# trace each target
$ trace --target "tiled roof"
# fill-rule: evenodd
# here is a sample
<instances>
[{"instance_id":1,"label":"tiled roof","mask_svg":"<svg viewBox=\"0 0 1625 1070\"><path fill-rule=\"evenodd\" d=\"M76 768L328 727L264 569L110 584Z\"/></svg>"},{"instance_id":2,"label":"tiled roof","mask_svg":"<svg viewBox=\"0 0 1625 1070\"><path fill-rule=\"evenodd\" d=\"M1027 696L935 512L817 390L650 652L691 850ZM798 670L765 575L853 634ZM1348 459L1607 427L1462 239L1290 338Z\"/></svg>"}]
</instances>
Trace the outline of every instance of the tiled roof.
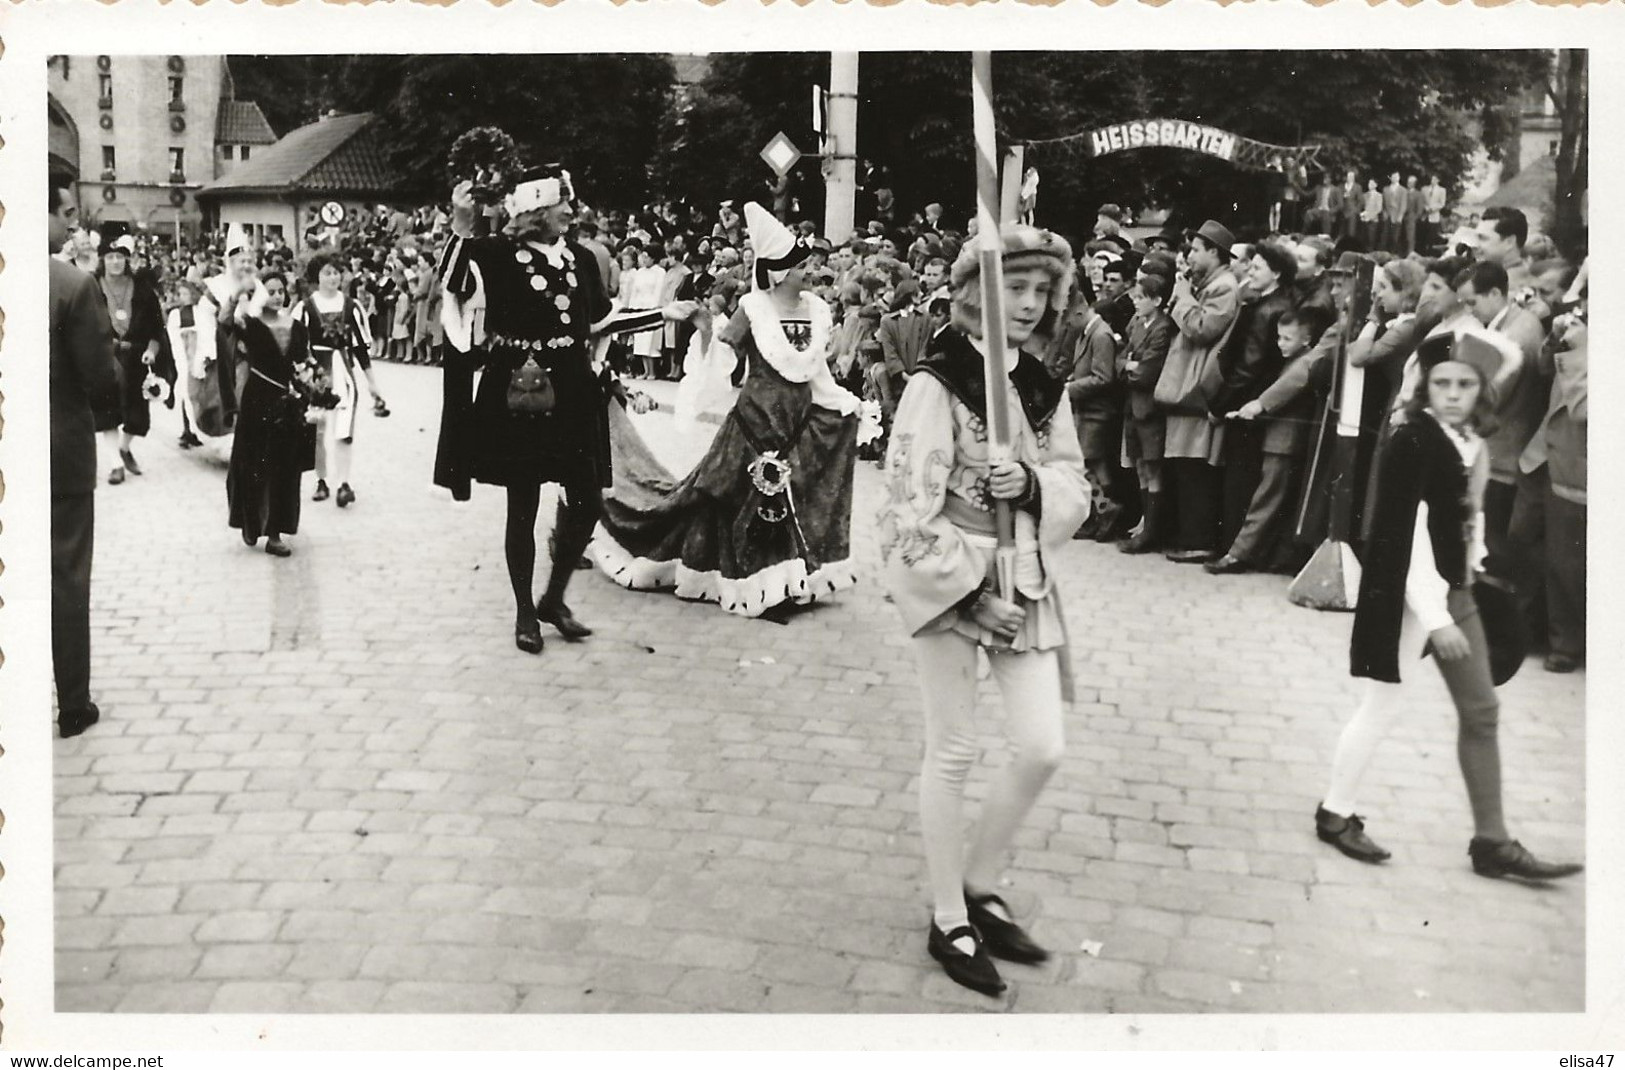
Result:
<instances>
[{"instance_id":1,"label":"tiled roof","mask_svg":"<svg viewBox=\"0 0 1625 1070\"><path fill-rule=\"evenodd\" d=\"M201 195L250 190L360 192L386 192L396 183L375 135L369 129L375 116L369 113L328 117L293 131L224 176L203 187Z\"/></svg>"},{"instance_id":2,"label":"tiled roof","mask_svg":"<svg viewBox=\"0 0 1625 1070\"><path fill-rule=\"evenodd\" d=\"M257 102L225 99L220 101L217 121L216 144L244 144L257 146L273 144L277 139Z\"/></svg>"}]
</instances>

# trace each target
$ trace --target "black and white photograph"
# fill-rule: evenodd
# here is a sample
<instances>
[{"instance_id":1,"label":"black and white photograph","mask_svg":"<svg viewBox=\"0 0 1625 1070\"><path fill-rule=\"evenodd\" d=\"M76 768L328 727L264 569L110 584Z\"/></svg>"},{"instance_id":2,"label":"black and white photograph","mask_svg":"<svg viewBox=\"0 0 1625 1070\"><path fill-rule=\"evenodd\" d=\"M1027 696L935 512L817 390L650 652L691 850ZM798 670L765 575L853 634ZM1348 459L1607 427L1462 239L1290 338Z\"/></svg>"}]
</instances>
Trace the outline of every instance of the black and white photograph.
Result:
<instances>
[{"instance_id":1,"label":"black and white photograph","mask_svg":"<svg viewBox=\"0 0 1625 1070\"><path fill-rule=\"evenodd\" d=\"M49 345L49 390L23 400L5 357L7 429L41 427L31 470L50 537L38 688L5 706L13 739L28 719L49 793L49 999L57 1015L166 1016L481 1015L1197 1016L1430 1016L1449 1046L1452 1017L1586 1014L1588 923L1588 850L1615 820L1587 802L1588 360L1592 90L1605 42L1465 49L1440 33L1386 46L1134 46L1033 35L1021 48L929 48L895 33L816 52L790 33L711 51L692 26L664 51L580 49L494 35L484 50L410 51L345 36L270 49L249 33L33 56L47 248L5 245L6 281L46 274L29 298ZM29 481L8 441L6 485Z\"/></svg>"}]
</instances>

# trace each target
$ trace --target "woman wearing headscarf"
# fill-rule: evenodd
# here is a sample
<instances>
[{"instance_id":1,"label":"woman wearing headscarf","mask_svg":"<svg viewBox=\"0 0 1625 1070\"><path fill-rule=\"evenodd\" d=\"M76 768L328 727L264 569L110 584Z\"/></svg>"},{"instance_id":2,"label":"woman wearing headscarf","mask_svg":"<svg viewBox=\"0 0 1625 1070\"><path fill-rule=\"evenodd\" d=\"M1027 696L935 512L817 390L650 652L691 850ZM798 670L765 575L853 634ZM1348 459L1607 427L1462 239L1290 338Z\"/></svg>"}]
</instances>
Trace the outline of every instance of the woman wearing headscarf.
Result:
<instances>
[{"instance_id":1,"label":"woman wearing headscarf","mask_svg":"<svg viewBox=\"0 0 1625 1070\"><path fill-rule=\"evenodd\" d=\"M738 312L707 343L735 356L733 379L742 383L740 393L705 457L681 482L662 470L631 477L641 467L614 462L615 481L592 552L597 563L615 583L633 590L674 590L678 598L716 602L729 612L749 617L822 599L857 582L850 552L850 512L859 423L859 399L836 384L827 361L833 327L829 306L807 290L802 264L811 250L759 205L750 201L744 211L756 253L753 290L740 300Z\"/></svg>"},{"instance_id":2,"label":"woman wearing headscarf","mask_svg":"<svg viewBox=\"0 0 1625 1070\"><path fill-rule=\"evenodd\" d=\"M1040 355L1066 307L1074 260L1067 242L1051 232L1011 223L997 234L980 234L966 245L952 269L953 316L911 378L898 405L887 462L888 496L878 518L885 583L908 632L919 673L925 718L925 750L920 781L921 825L933 904L926 948L956 983L993 996L1006 988L991 958L1038 963L1049 955L1027 935L997 891L1008 849L1063 754L1063 705L1070 697L1066 632L1051 559L1090 513L1084 460L1064 386L1047 372ZM979 252L990 239L1002 249L1012 459L993 461L990 455L980 296ZM974 712L979 661L984 657L1001 692L1014 756L997 775L967 845L962 814L964 786L979 750ZM1007 501L1015 514L1014 598L1007 599L995 579L994 502Z\"/></svg>"},{"instance_id":3,"label":"woman wearing headscarf","mask_svg":"<svg viewBox=\"0 0 1625 1070\"><path fill-rule=\"evenodd\" d=\"M120 425L102 433L109 450L116 449L120 463L112 468L108 482L114 485L123 483L127 475L143 475L132 451L133 439L146 436L151 428L149 400L163 400L173 406L172 393L177 378L163 311L155 288L129 270L135 247L134 238L126 234L113 241L102 253L102 265L98 278L107 304L114 336L114 349L120 385ZM149 387L149 378L163 381L164 387Z\"/></svg>"}]
</instances>

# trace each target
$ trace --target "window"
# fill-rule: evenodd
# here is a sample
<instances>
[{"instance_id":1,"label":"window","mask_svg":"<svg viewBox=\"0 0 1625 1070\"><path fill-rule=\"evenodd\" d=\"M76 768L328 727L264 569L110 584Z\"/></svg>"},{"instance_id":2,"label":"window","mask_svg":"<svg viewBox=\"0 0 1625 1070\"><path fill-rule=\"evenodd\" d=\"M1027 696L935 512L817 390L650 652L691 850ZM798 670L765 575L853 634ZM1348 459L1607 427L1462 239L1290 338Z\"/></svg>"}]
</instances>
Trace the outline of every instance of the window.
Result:
<instances>
[{"instance_id":1,"label":"window","mask_svg":"<svg viewBox=\"0 0 1625 1070\"><path fill-rule=\"evenodd\" d=\"M233 146L229 144L221 145L221 153L223 159L229 161L233 159Z\"/></svg>"},{"instance_id":2,"label":"window","mask_svg":"<svg viewBox=\"0 0 1625 1070\"><path fill-rule=\"evenodd\" d=\"M112 85L112 77L110 73L102 73L98 75L99 87L99 94L103 104L110 106L113 94Z\"/></svg>"},{"instance_id":3,"label":"window","mask_svg":"<svg viewBox=\"0 0 1625 1070\"><path fill-rule=\"evenodd\" d=\"M170 97L168 105L170 111L184 111L184 78L180 76L170 76L168 80Z\"/></svg>"},{"instance_id":4,"label":"window","mask_svg":"<svg viewBox=\"0 0 1625 1070\"><path fill-rule=\"evenodd\" d=\"M102 146L102 165L104 174L111 175L116 169L116 155L114 146Z\"/></svg>"},{"instance_id":5,"label":"window","mask_svg":"<svg viewBox=\"0 0 1625 1070\"><path fill-rule=\"evenodd\" d=\"M184 148L173 147L169 149L171 164L171 181L184 181Z\"/></svg>"},{"instance_id":6,"label":"window","mask_svg":"<svg viewBox=\"0 0 1625 1070\"><path fill-rule=\"evenodd\" d=\"M250 157L250 146L246 145L242 145L240 151L240 160L247 161Z\"/></svg>"}]
</instances>

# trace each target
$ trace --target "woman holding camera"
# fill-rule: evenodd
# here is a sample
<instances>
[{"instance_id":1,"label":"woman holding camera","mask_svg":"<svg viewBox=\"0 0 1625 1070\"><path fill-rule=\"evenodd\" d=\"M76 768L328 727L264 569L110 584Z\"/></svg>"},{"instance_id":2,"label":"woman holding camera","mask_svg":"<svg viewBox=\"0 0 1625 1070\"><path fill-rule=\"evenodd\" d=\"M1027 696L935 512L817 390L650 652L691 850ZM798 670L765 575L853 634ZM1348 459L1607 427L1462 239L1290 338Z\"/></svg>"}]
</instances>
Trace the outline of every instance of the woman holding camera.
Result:
<instances>
[{"instance_id":1,"label":"woman holding camera","mask_svg":"<svg viewBox=\"0 0 1625 1070\"><path fill-rule=\"evenodd\" d=\"M238 340L248 368L226 483L230 525L240 530L245 544L253 547L263 535L266 554L287 558L292 553L281 537L298 532L301 474L314 466L316 429L305 416L314 393L315 370L301 323L287 310L288 282L280 273L270 273L261 278L269 298L262 312L243 321Z\"/></svg>"}]
</instances>

